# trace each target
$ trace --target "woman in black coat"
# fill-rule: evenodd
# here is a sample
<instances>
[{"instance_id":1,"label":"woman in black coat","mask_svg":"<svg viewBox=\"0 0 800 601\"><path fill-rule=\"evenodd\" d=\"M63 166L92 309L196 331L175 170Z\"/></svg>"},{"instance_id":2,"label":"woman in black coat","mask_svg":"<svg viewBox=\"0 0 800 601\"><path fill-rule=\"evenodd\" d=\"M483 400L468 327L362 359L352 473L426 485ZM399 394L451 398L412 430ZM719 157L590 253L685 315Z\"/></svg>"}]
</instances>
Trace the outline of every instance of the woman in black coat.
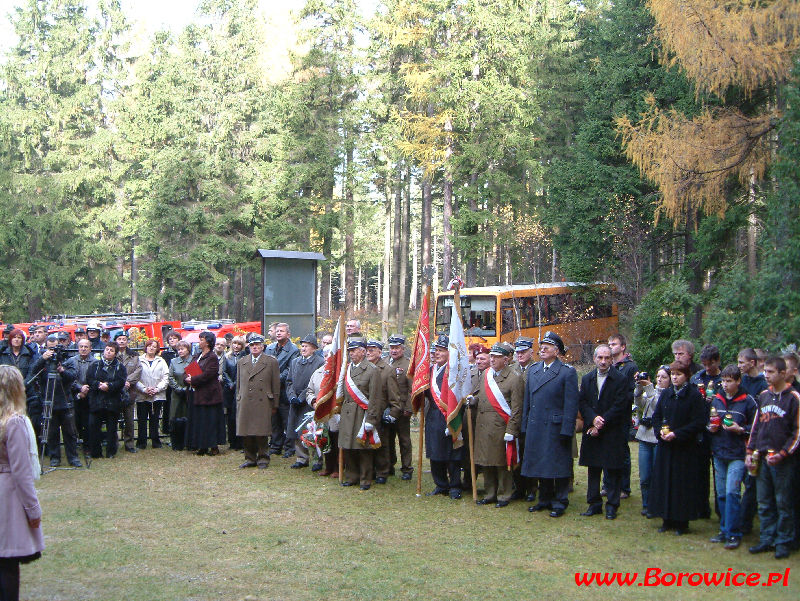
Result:
<instances>
[{"instance_id":1,"label":"woman in black coat","mask_svg":"<svg viewBox=\"0 0 800 601\"><path fill-rule=\"evenodd\" d=\"M213 350L216 338L212 332L200 332L198 345L202 354L196 358L202 373L194 377L188 374L184 375L184 382L192 387L190 408L188 444L190 449L197 449L197 455L219 455L219 445L225 443L226 438L222 391L219 378L219 362Z\"/></svg>"},{"instance_id":2,"label":"woman in black coat","mask_svg":"<svg viewBox=\"0 0 800 601\"><path fill-rule=\"evenodd\" d=\"M648 508L653 515L663 517L660 533L673 528L678 536L687 532L689 521L702 518L708 503L707 491L702 483L709 476L704 471L706 464L702 461L703 449L699 439L708 421L708 405L696 387L689 384L690 369L677 362L670 365L672 386L662 393L652 417L654 431L659 439L651 482ZM669 432L661 430L664 425L668 426Z\"/></svg>"}]
</instances>

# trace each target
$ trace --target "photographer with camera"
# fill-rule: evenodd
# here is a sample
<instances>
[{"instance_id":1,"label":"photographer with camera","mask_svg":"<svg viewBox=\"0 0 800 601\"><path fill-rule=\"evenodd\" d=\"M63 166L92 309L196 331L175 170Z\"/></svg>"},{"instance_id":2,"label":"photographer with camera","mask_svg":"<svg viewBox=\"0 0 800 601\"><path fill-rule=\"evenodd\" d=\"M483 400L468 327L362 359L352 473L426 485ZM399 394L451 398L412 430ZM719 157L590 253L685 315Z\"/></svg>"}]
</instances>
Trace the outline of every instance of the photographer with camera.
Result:
<instances>
[{"instance_id":1,"label":"photographer with camera","mask_svg":"<svg viewBox=\"0 0 800 601\"><path fill-rule=\"evenodd\" d=\"M662 392L670 386L670 368L666 365L661 365L658 370L656 376L656 386L654 387L647 372L640 372L635 375L634 401L637 408L641 411L638 428L635 437L639 444L639 451L638 458L642 504L641 514L649 518L648 503L651 476L655 462L655 455L658 442L653 427L652 417Z\"/></svg>"},{"instance_id":2,"label":"photographer with camera","mask_svg":"<svg viewBox=\"0 0 800 601\"><path fill-rule=\"evenodd\" d=\"M74 467L82 467L77 451L77 433L72 398L68 393L71 383L75 378L75 371L64 366L68 356L64 348L58 344L58 336L50 333L46 339L44 351L33 367L34 376L38 381L43 404L52 401L52 409L47 436L47 444L51 467L61 466L60 441L62 432L68 463Z\"/></svg>"}]
</instances>

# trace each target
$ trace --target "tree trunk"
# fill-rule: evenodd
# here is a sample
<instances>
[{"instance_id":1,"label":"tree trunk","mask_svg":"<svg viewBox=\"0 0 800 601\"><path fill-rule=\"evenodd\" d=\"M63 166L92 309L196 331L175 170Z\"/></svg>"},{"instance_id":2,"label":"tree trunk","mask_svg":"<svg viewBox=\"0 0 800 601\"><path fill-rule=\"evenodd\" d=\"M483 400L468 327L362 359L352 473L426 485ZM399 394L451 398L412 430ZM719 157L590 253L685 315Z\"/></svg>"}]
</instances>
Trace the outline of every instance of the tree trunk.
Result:
<instances>
[{"instance_id":1,"label":"tree trunk","mask_svg":"<svg viewBox=\"0 0 800 601\"><path fill-rule=\"evenodd\" d=\"M235 269L234 292L233 296L234 314L234 319L238 322L244 321L243 316L244 299L243 298L242 267L238 267Z\"/></svg>"},{"instance_id":2,"label":"tree trunk","mask_svg":"<svg viewBox=\"0 0 800 601\"><path fill-rule=\"evenodd\" d=\"M385 189L386 193L384 217L385 221L384 228L384 248L382 269L381 294L381 306L382 340L388 339L388 332L392 286L390 281L392 265L392 197L388 185Z\"/></svg>"},{"instance_id":3,"label":"tree trunk","mask_svg":"<svg viewBox=\"0 0 800 601\"><path fill-rule=\"evenodd\" d=\"M229 314L229 306L230 284L230 278L225 278L221 284L221 295L223 300L220 306L220 316L224 318L228 318Z\"/></svg>"},{"instance_id":4,"label":"tree trunk","mask_svg":"<svg viewBox=\"0 0 800 601\"><path fill-rule=\"evenodd\" d=\"M400 278L402 258L401 244L402 232L402 198L403 194L402 177L402 164L398 160L395 171L393 203L392 250L392 262L389 307L389 316L393 323L397 324L399 320L400 290L403 284Z\"/></svg>"},{"instance_id":5,"label":"tree trunk","mask_svg":"<svg viewBox=\"0 0 800 601\"><path fill-rule=\"evenodd\" d=\"M397 331L402 331L404 321L408 286L407 287L408 273L409 239L410 229L410 167L407 167L406 176L406 180L407 184L402 205L401 239L400 250L399 290L397 324Z\"/></svg>"},{"instance_id":6,"label":"tree trunk","mask_svg":"<svg viewBox=\"0 0 800 601\"><path fill-rule=\"evenodd\" d=\"M448 146L445 152L445 170L443 186L443 231L442 252L443 256L442 260L443 268L442 280L445 290L454 275L454 268L452 242L452 226L451 221L454 209L453 202L453 178L450 170L449 161L452 155L452 143L448 136ZM445 123L444 128L446 132L452 132L452 122L448 119Z\"/></svg>"},{"instance_id":7,"label":"tree trunk","mask_svg":"<svg viewBox=\"0 0 800 601\"><path fill-rule=\"evenodd\" d=\"M699 295L702 291L703 279L703 271L701 262L697 256L693 256L696 250L694 237L695 225L697 222L697 213L695 209L690 208L687 216L684 249L684 259L688 264L690 270L689 289L690 293ZM693 338L699 338L701 333L702 319L702 304L698 303L692 309L689 321L690 325L690 336Z\"/></svg>"},{"instance_id":8,"label":"tree trunk","mask_svg":"<svg viewBox=\"0 0 800 601\"><path fill-rule=\"evenodd\" d=\"M247 317L249 321L261 320L259 315L260 311L256 306L256 292L257 286L255 270L251 267L246 268L247 278L247 286L246 290L247 302Z\"/></svg>"},{"instance_id":9,"label":"tree trunk","mask_svg":"<svg viewBox=\"0 0 800 601\"><path fill-rule=\"evenodd\" d=\"M417 231L415 229L412 233L412 240L413 244L412 253L412 268L411 289L409 297L409 302L408 306L410 310L415 310L417 307L417 300L419 296L418 284L419 280L419 260L418 237Z\"/></svg>"},{"instance_id":10,"label":"tree trunk","mask_svg":"<svg viewBox=\"0 0 800 601\"><path fill-rule=\"evenodd\" d=\"M138 293L137 289L138 277L138 264L136 252L136 244L135 237L131 237L131 260L130 258L131 265L130 283L131 289L131 303L130 301L131 312L136 312L138 305Z\"/></svg>"}]
</instances>

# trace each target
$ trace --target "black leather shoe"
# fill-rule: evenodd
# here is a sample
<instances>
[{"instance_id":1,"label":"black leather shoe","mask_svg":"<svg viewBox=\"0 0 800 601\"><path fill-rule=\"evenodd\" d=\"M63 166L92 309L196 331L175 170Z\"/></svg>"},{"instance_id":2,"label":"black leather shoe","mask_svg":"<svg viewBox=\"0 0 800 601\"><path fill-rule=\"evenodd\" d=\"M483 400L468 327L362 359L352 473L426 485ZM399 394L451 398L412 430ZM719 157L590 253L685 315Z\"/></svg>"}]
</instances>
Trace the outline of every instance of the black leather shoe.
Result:
<instances>
[{"instance_id":1,"label":"black leather shoe","mask_svg":"<svg viewBox=\"0 0 800 601\"><path fill-rule=\"evenodd\" d=\"M476 500L476 504L479 505L485 505L498 502L495 500L497 499L489 499L486 498L482 499Z\"/></svg>"},{"instance_id":2,"label":"black leather shoe","mask_svg":"<svg viewBox=\"0 0 800 601\"><path fill-rule=\"evenodd\" d=\"M427 493L426 492L426 496L433 496L441 494L444 495L448 494L448 490L440 487L436 487L435 489Z\"/></svg>"},{"instance_id":3,"label":"black leather shoe","mask_svg":"<svg viewBox=\"0 0 800 601\"><path fill-rule=\"evenodd\" d=\"M775 556L774 554L775 559L781 559L788 558L790 554L789 547L786 545L776 545Z\"/></svg>"},{"instance_id":4,"label":"black leather shoe","mask_svg":"<svg viewBox=\"0 0 800 601\"><path fill-rule=\"evenodd\" d=\"M303 468L308 466L309 465L300 461L296 461L295 463L290 466L293 469L298 469Z\"/></svg>"},{"instance_id":5,"label":"black leather shoe","mask_svg":"<svg viewBox=\"0 0 800 601\"><path fill-rule=\"evenodd\" d=\"M136 448L140 450L145 450L147 445L145 444L147 443L137 443Z\"/></svg>"},{"instance_id":6,"label":"black leather shoe","mask_svg":"<svg viewBox=\"0 0 800 601\"><path fill-rule=\"evenodd\" d=\"M617 512L616 508L612 507L607 507L605 515L606 519L611 520L613 520L617 518Z\"/></svg>"},{"instance_id":7,"label":"black leather shoe","mask_svg":"<svg viewBox=\"0 0 800 601\"><path fill-rule=\"evenodd\" d=\"M677 536L681 536L687 533L689 529L685 528L676 528L675 531L675 535Z\"/></svg>"},{"instance_id":8,"label":"black leather shoe","mask_svg":"<svg viewBox=\"0 0 800 601\"><path fill-rule=\"evenodd\" d=\"M322 470L323 464L321 463L314 463L311 468L312 473L313 472L316 472Z\"/></svg>"},{"instance_id":9,"label":"black leather shoe","mask_svg":"<svg viewBox=\"0 0 800 601\"><path fill-rule=\"evenodd\" d=\"M379 476L381 477L376 477L375 482L377 484L386 484L387 482L387 478L385 477Z\"/></svg>"},{"instance_id":10,"label":"black leather shoe","mask_svg":"<svg viewBox=\"0 0 800 601\"><path fill-rule=\"evenodd\" d=\"M461 490L459 489L452 489L449 491L449 495L451 499L456 500L461 499L462 495Z\"/></svg>"},{"instance_id":11,"label":"black leather shoe","mask_svg":"<svg viewBox=\"0 0 800 601\"><path fill-rule=\"evenodd\" d=\"M550 512L549 516L555 518L556 518L560 517L564 515L565 511L564 509L555 509Z\"/></svg>"},{"instance_id":12,"label":"black leather shoe","mask_svg":"<svg viewBox=\"0 0 800 601\"><path fill-rule=\"evenodd\" d=\"M59 467L61 464L61 460L59 459L51 459L50 462L50 467Z\"/></svg>"},{"instance_id":13,"label":"black leather shoe","mask_svg":"<svg viewBox=\"0 0 800 601\"><path fill-rule=\"evenodd\" d=\"M361 490L365 491L370 489L371 486L368 484L362 484L364 485L360 485L360 490Z\"/></svg>"},{"instance_id":14,"label":"black leather shoe","mask_svg":"<svg viewBox=\"0 0 800 601\"><path fill-rule=\"evenodd\" d=\"M289 451L285 451L281 456L283 458L289 458L295 454Z\"/></svg>"},{"instance_id":15,"label":"black leather shoe","mask_svg":"<svg viewBox=\"0 0 800 601\"><path fill-rule=\"evenodd\" d=\"M137 449L134 447L126 447L125 449L126 451L134 454L137 453Z\"/></svg>"},{"instance_id":16,"label":"black leather shoe","mask_svg":"<svg viewBox=\"0 0 800 601\"><path fill-rule=\"evenodd\" d=\"M649 513L647 509L645 508L644 508L640 511L640 515L644 516L648 516Z\"/></svg>"},{"instance_id":17,"label":"black leather shoe","mask_svg":"<svg viewBox=\"0 0 800 601\"><path fill-rule=\"evenodd\" d=\"M749 553L753 554L757 554L765 552L773 551L775 547L768 543L759 543L758 545L752 546L748 549Z\"/></svg>"},{"instance_id":18,"label":"black leather shoe","mask_svg":"<svg viewBox=\"0 0 800 601\"><path fill-rule=\"evenodd\" d=\"M709 539L709 542L714 543L719 543L726 542L727 540L725 536L724 536L722 532L718 532L715 536Z\"/></svg>"},{"instance_id":19,"label":"black leather shoe","mask_svg":"<svg viewBox=\"0 0 800 601\"><path fill-rule=\"evenodd\" d=\"M244 462L238 467L241 469L256 467L257 463L249 460Z\"/></svg>"},{"instance_id":20,"label":"black leather shoe","mask_svg":"<svg viewBox=\"0 0 800 601\"><path fill-rule=\"evenodd\" d=\"M495 505L496 508L502 508L508 506L510 502L509 500L501 500L503 501L498 501Z\"/></svg>"},{"instance_id":21,"label":"black leather shoe","mask_svg":"<svg viewBox=\"0 0 800 601\"><path fill-rule=\"evenodd\" d=\"M602 507L594 506L589 506L588 509L580 514L582 516L591 517L589 516L597 515L602 513Z\"/></svg>"},{"instance_id":22,"label":"black leather shoe","mask_svg":"<svg viewBox=\"0 0 800 601\"><path fill-rule=\"evenodd\" d=\"M531 502L535 501L536 495L535 493L531 493L527 495L526 500L526 501Z\"/></svg>"},{"instance_id":23,"label":"black leather shoe","mask_svg":"<svg viewBox=\"0 0 800 601\"><path fill-rule=\"evenodd\" d=\"M543 503L539 503L533 506L529 506L528 511L531 512L536 512L546 510L550 508L548 504Z\"/></svg>"},{"instance_id":24,"label":"black leather shoe","mask_svg":"<svg viewBox=\"0 0 800 601\"><path fill-rule=\"evenodd\" d=\"M79 468L83 467L83 466L80 460L76 458L69 461L70 466L77 468Z\"/></svg>"},{"instance_id":25,"label":"black leather shoe","mask_svg":"<svg viewBox=\"0 0 800 601\"><path fill-rule=\"evenodd\" d=\"M403 473L401 476L401 480L407 481L412 479L412 473Z\"/></svg>"},{"instance_id":26,"label":"black leather shoe","mask_svg":"<svg viewBox=\"0 0 800 601\"><path fill-rule=\"evenodd\" d=\"M278 455L282 452L279 450L271 449L268 451L268 455L270 456L277 455Z\"/></svg>"},{"instance_id":27,"label":"black leather shoe","mask_svg":"<svg viewBox=\"0 0 800 601\"><path fill-rule=\"evenodd\" d=\"M347 487L355 485L355 483L353 482L345 481L340 485Z\"/></svg>"},{"instance_id":28,"label":"black leather shoe","mask_svg":"<svg viewBox=\"0 0 800 601\"><path fill-rule=\"evenodd\" d=\"M729 538L724 546L725 549L732 550L737 549L740 545L741 540L740 537L733 536Z\"/></svg>"},{"instance_id":29,"label":"black leather shoe","mask_svg":"<svg viewBox=\"0 0 800 601\"><path fill-rule=\"evenodd\" d=\"M510 501L522 499L524 495L520 492L516 491L514 491L510 497Z\"/></svg>"}]
</instances>

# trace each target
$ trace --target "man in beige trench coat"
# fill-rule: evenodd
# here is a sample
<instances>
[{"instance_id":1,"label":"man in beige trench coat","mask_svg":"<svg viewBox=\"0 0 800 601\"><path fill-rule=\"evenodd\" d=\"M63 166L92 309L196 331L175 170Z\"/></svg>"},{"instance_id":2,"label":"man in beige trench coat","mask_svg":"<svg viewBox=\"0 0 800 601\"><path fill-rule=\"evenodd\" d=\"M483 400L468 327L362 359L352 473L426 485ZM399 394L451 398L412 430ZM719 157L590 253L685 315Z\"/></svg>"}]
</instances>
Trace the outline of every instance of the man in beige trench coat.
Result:
<instances>
[{"instance_id":1,"label":"man in beige trench coat","mask_svg":"<svg viewBox=\"0 0 800 601\"><path fill-rule=\"evenodd\" d=\"M514 350L509 343L502 342L494 345L490 352L490 367L483 372L478 399L478 410L475 440L475 462L483 467L485 490L485 497L477 501L478 504L496 503L496 507L504 507L508 505L513 491L513 481L512 472L507 469L506 442L515 443L519 433L522 408L524 385L520 372L509 364Z\"/></svg>"},{"instance_id":2,"label":"man in beige trench coat","mask_svg":"<svg viewBox=\"0 0 800 601\"><path fill-rule=\"evenodd\" d=\"M236 399L237 403L236 432L242 439L245 455L245 461L239 468L256 467L266 470L270 460L268 452L268 436L272 428L272 415L276 413L280 397L280 374L277 360L272 356L264 354L264 338L260 335L253 335L249 343L250 354L242 357L237 364Z\"/></svg>"}]
</instances>

